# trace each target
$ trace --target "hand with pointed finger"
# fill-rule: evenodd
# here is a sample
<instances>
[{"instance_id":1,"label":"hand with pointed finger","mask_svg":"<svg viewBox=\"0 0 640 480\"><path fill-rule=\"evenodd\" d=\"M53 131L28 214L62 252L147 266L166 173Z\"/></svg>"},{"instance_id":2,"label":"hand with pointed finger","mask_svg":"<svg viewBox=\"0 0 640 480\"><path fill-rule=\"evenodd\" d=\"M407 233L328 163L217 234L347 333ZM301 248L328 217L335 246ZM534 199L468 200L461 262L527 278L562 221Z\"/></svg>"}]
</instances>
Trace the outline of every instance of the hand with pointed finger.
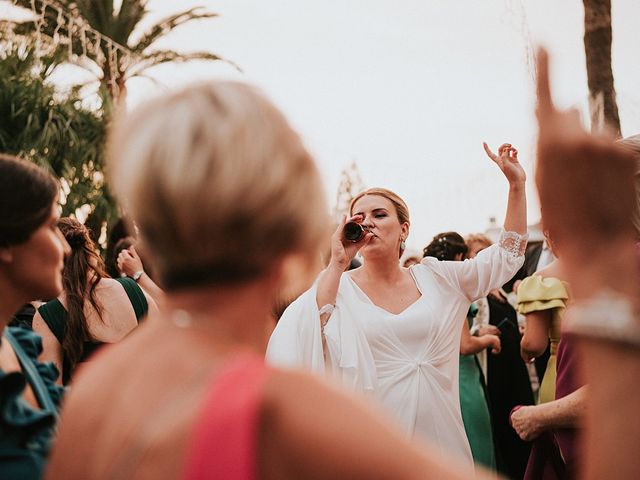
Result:
<instances>
[{"instance_id":1,"label":"hand with pointed finger","mask_svg":"<svg viewBox=\"0 0 640 480\"><path fill-rule=\"evenodd\" d=\"M633 264L634 236L631 219L635 202L634 180L635 164L632 154L616 144L610 132L588 133L582 125L578 111L574 109L563 111L556 109L553 102L549 80L549 61L547 51L540 49L537 56L537 115L539 132L537 151L536 180L545 227L550 233L561 254L564 275L571 284L576 299L586 296L600 284L616 290L625 290L625 285L634 285L638 274Z\"/></svg>"},{"instance_id":2,"label":"hand with pointed finger","mask_svg":"<svg viewBox=\"0 0 640 480\"><path fill-rule=\"evenodd\" d=\"M526 174L518 160L518 151L509 143L502 144L498 149L497 156L490 148L485 141L483 144L484 149L488 157L496 163L507 179L510 184L523 184L526 180Z\"/></svg>"}]
</instances>

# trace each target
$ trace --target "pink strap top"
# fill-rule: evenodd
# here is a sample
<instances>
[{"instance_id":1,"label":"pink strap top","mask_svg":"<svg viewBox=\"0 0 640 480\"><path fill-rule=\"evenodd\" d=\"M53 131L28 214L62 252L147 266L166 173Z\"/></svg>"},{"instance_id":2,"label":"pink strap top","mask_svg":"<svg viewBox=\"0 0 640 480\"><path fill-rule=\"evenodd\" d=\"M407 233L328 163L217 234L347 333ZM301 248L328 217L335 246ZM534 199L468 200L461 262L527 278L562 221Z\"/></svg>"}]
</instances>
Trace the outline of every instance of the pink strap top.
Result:
<instances>
[{"instance_id":1,"label":"pink strap top","mask_svg":"<svg viewBox=\"0 0 640 480\"><path fill-rule=\"evenodd\" d=\"M257 465L257 449L259 416L264 384L269 372L261 357L243 353L232 360L216 375L203 403L200 416L196 423L187 454L184 480L224 479L229 480L254 480L258 478Z\"/></svg>"}]
</instances>

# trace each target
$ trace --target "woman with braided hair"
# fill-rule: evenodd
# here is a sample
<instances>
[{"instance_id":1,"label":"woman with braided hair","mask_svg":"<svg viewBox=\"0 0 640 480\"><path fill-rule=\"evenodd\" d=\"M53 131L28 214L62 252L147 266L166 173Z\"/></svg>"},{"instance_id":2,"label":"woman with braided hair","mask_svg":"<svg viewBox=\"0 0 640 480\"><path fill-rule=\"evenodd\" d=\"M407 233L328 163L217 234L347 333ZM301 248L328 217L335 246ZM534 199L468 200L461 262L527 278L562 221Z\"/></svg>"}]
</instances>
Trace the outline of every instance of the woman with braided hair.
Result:
<instances>
[{"instance_id":1,"label":"woman with braided hair","mask_svg":"<svg viewBox=\"0 0 640 480\"><path fill-rule=\"evenodd\" d=\"M468 250L468 247L463 237L456 232L445 232L436 235L432 240L423 250L423 257L433 257L439 260L458 261L463 260Z\"/></svg>"},{"instance_id":2,"label":"woman with braided hair","mask_svg":"<svg viewBox=\"0 0 640 480\"><path fill-rule=\"evenodd\" d=\"M87 228L75 219L62 217L57 224L71 248L71 253L66 257L63 275L63 292L59 297L41 306L34 317L33 329L42 336L44 348L41 359L55 363L61 373L59 380L65 385L70 383L74 369L105 343L114 343L120 340L136 327L140 319L146 314L150 307L155 309L155 302L130 278L111 279L105 271L104 263L98 253Z\"/></svg>"}]
</instances>

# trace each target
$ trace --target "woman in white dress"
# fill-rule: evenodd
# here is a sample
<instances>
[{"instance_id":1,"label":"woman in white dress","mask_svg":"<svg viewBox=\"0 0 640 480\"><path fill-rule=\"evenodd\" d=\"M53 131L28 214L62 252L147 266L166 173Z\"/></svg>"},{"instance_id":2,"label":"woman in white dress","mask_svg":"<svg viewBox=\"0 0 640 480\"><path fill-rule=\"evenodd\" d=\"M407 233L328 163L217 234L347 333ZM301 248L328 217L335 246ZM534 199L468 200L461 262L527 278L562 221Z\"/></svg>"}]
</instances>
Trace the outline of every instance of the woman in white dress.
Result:
<instances>
[{"instance_id":1,"label":"woman in white dress","mask_svg":"<svg viewBox=\"0 0 640 480\"><path fill-rule=\"evenodd\" d=\"M482 251L475 259L461 262L440 262L430 257L409 268L400 267L399 261L410 227L408 208L396 194L385 189L370 189L358 195L351 204L349 221L357 221L367 231L362 239L354 243L344 239L343 230L346 219L332 237L331 260L312 288L289 306L272 335L267 352L270 363L286 366L304 366L314 371L327 373L353 389L373 394L401 424L409 436L417 435L427 439L443 451L458 455L472 465L472 457L460 413L458 385L458 358L462 325L471 302L503 284L514 275L523 262L526 243L526 224L525 173L518 161L516 149L507 143L500 146L497 156L484 144L486 153L500 168L509 183L508 205L504 227L499 243ZM364 260L362 267L345 273L347 266L359 250Z\"/></svg>"}]
</instances>

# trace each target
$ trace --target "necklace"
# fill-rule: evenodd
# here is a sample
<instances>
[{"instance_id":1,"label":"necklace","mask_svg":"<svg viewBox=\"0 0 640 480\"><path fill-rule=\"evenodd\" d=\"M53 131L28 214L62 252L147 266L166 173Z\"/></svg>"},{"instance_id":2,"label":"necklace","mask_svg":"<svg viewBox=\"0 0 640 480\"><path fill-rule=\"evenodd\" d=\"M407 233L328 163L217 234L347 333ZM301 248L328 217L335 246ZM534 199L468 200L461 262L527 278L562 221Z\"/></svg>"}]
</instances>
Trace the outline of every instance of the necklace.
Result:
<instances>
[{"instance_id":1,"label":"necklace","mask_svg":"<svg viewBox=\"0 0 640 480\"><path fill-rule=\"evenodd\" d=\"M185 310L179 309L175 309L171 314L171 320L174 325L180 328L187 328L191 327L193 323L191 315Z\"/></svg>"}]
</instances>

